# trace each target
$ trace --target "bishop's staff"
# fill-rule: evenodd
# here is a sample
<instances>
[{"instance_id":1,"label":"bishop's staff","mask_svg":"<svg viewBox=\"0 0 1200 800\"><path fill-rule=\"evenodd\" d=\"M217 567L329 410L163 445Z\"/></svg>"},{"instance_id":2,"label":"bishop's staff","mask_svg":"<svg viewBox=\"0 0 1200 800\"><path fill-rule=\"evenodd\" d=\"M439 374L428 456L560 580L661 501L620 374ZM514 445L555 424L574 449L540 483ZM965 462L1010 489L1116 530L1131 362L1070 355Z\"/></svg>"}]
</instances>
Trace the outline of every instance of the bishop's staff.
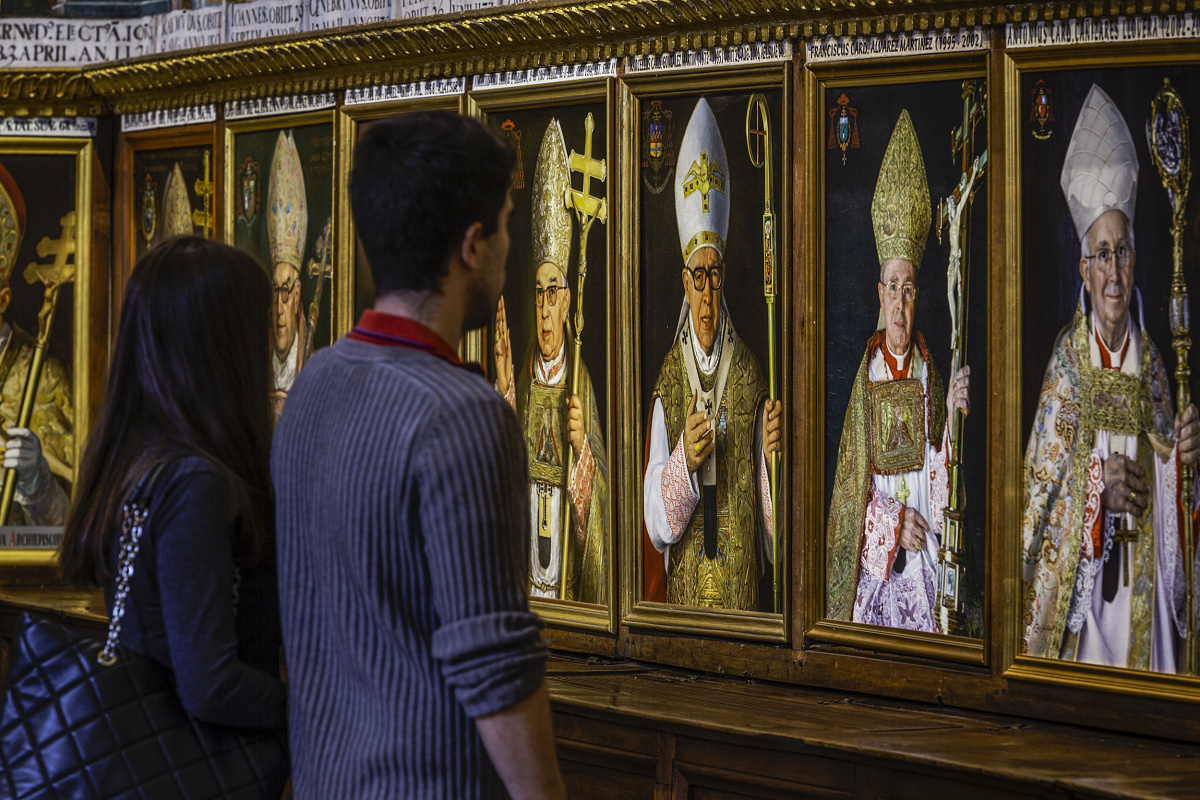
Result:
<instances>
[{"instance_id":1,"label":"bishop's staff","mask_svg":"<svg viewBox=\"0 0 1200 800\"><path fill-rule=\"evenodd\" d=\"M581 173L583 180L581 192L569 185L564 188L564 201L569 209L574 210L580 226L580 240L577 279L576 310L574 324L574 345L571 364L571 397L578 396L580 381L582 334L584 326L583 302L585 281L587 276L587 241L591 226L597 220L604 224L607 218L607 203L605 198L590 196L592 178L603 183L607 179L606 159L592 158L593 115L589 112L584 123L586 135L583 155L572 150L569 157L569 171ZM569 487L574 458L568 446L566 470L564 474L564 496L560 551L562 555L562 566L560 582L560 599L565 599L570 564L569 553L569 532L571 525Z\"/></svg>"},{"instance_id":2,"label":"bishop's staff","mask_svg":"<svg viewBox=\"0 0 1200 800\"><path fill-rule=\"evenodd\" d=\"M967 317L965 303L969 277L964 265L969 258L969 220L975 194L981 186L987 159L987 150L972 159L975 127L985 117L986 93L975 81L967 80L962 83L963 114L961 127L951 131L951 160L961 160L962 175L951 195L939 202L936 228L940 244L945 227L950 249L947 283L947 294L951 318L951 343L952 361L950 375L953 383L964 361ZM949 502L944 511L942 542L938 552L939 574L936 609L940 631L948 634L957 625L962 609L962 554L964 519L961 486L961 446L963 419L962 411L955 406L947 423L950 427Z\"/></svg>"},{"instance_id":3,"label":"bishop's staff","mask_svg":"<svg viewBox=\"0 0 1200 800\"><path fill-rule=\"evenodd\" d=\"M76 250L76 212L71 211L61 219L61 238L52 241L48 236L43 237L36 247L38 258L54 257L48 264L30 263L22 274L29 285L41 281L45 287L43 304L38 316L38 335L22 395L15 427L28 428L32 419L37 391L52 327L60 289L75 280L76 268L74 257ZM0 500L0 525L7 521L17 485L16 469L5 469L3 494Z\"/></svg>"},{"instance_id":4,"label":"bishop's staff","mask_svg":"<svg viewBox=\"0 0 1200 800\"><path fill-rule=\"evenodd\" d=\"M746 142L752 166L764 170L764 207L762 227L763 261L763 291L767 309L769 397L772 406L778 398L776 365L775 308L777 285L776 230L773 209L773 193L770 115L765 96L759 92L749 98L746 115ZM774 607L777 612L782 612L779 598L782 572L777 505L777 493L779 453L773 450L770 457L769 471L772 518L771 538L774 573Z\"/></svg>"},{"instance_id":5,"label":"bishop's staff","mask_svg":"<svg viewBox=\"0 0 1200 800\"><path fill-rule=\"evenodd\" d=\"M320 312L320 305L324 287L332 273L332 217L330 216L322 232L315 244L315 258L309 260L307 267L308 276L317 280L312 300L308 309L308 328L305 345L305 357L313 352L314 338Z\"/></svg>"},{"instance_id":6,"label":"bishop's staff","mask_svg":"<svg viewBox=\"0 0 1200 800\"><path fill-rule=\"evenodd\" d=\"M1146 126L1149 147L1172 209L1173 273L1170 302L1170 323L1177 360L1175 375L1177 386L1177 409L1181 415L1190 404L1190 370L1188 362L1190 347L1188 292L1183 272L1183 236L1187 195L1191 176L1190 170L1188 121L1181 97L1165 78L1164 85L1151 102L1151 115ZM1182 463L1181 490L1184 511L1183 518L1184 555L1186 582L1186 674L1196 674L1194 583L1193 496L1194 466Z\"/></svg>"}]
</instances>

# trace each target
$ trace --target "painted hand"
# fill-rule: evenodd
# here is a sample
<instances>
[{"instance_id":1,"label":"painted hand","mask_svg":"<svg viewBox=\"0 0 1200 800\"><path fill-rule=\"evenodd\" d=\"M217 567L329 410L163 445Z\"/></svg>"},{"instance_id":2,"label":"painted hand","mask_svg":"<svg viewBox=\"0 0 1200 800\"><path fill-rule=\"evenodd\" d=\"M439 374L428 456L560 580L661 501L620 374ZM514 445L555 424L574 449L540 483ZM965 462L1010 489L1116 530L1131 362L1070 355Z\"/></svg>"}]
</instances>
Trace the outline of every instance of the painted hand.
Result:
<instances>
[{"instance_id":1,"label":"painted hand","mask_svg":"<svg viewBox=\"0 0 1200 800\"><path fill-rule=\"evenodd\" d=\"M5 445L4 458L4 468L15 469L17 474L17 488L26 496L35 495L41 487L42 473L41 469L42 453L39 437L29 429L16 427L7 429L8 440Z\"/></svg>"},{"instance_id":2,"label":"painted hand","mask_svg":"<svg viewBox=\"0 0 1200 800\"><path fill-rule=\"evenodd\" d=\"M495 323L494 357L497 373L497 388L502 395L507 395L509 386L512 376L512 360L510 338L505 309L504 300L501 296L498 306Z\"/></svg>"},{"instance_id":3,"label":"painted hand","mask_svg":"<svg viewBox=\"0 0 1200 800\"><path fill-rule=\"evenodd\" d=\"M574 458L578 461L583 448L586 444L584 425L584 416L581 402L578 396L572 396L567 402L567 429L569 442L574 452Z\"/></svg>"},{"instance_id":4,"label":"painted hand","mask_svg":"<svg viewBox=\"0 0 1200 800\"><path fill-rule=\"evenodd\" d=\"M969 385L970 366L964 366L958 371L947 395L946 401L947 419L951 418L954 407L960 409L965 417L970 412Z\"/></svg>"},{"instance_id":5,"label":"painted hand","mask_svg":"<svg viewBox=\"0 0 1200 800\"><path fill-rule=\"evenodd\" d=\"M1200 455L1200 413L1194 404L1188 406L1182 417L1176 419L1174 426L1179 455L1182 462L1188 465L1195 465Z\"/></svg>"},{"instance_id":6,"label":"painted hand","mask_svg":"<svg viewBox=\"0 0 1200 800\"><path fill-rule=\"evenodd\" d=\"M1105 461L1103 469L1104 490L1101 499L1104 508L1114 513L1129 513L1139 517L1146 509L1148 500L1148 487L1143 481L1144 471L1138 463L1122 454L1113 454Z\"/></svg>"},{"instance_id":7,"label":"painted hand","mask_svg":"<svg viewBox=\"0 0 1200 800\"><path fill-rule=\"evenodd\" d=\"M695 473L713 450L715 439L715 432L704 411L697 411L696 406L698 398L698 392L694 390L692 399L689 405L683 436L683 440L687 465L690 473Z\"/></svg>"},{"instance_id":8,"label":"painted hand","mask_svg":"<svg viewBox=\"0 0 1200 800\"><path fill-rule=\"evenodd\" d=\"M924 550L929 529L929 525L923 516L913 508L905 508L899 536L899 544L905 550L915 554Z\"/></svg>"},{"instance_id":9,"label":"painted hand","mask_svg":"<svg viewBox=\"0 0 1200 800\"><path fill-rule=\"evenodd\" d=\"M771 454L782 450L782 401L773 401L767 400L764 409L763 438L763 449L768 459Z\"/></svg>"}]
</instances>

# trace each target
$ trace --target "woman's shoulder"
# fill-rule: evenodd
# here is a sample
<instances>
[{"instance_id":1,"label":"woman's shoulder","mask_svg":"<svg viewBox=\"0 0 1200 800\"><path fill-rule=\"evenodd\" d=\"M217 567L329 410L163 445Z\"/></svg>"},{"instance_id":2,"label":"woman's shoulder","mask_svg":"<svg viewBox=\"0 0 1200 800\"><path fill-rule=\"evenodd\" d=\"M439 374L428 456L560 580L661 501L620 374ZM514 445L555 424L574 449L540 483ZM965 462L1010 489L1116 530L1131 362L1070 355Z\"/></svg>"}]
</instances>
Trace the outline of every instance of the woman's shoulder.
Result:
<instances>
[{"instance_id":1,"label":"woman's shoulder","mask_svg":"<svg viewBox=\"0 0 1200 800\"><path fill-rule=\"evenodd\" d=\"M162 462L146 491L152 512L169 513L191 506L215 506L230 511L230 487L226 473L210 460L194 454L182 454Z\"/></svg>"}]
</instances>

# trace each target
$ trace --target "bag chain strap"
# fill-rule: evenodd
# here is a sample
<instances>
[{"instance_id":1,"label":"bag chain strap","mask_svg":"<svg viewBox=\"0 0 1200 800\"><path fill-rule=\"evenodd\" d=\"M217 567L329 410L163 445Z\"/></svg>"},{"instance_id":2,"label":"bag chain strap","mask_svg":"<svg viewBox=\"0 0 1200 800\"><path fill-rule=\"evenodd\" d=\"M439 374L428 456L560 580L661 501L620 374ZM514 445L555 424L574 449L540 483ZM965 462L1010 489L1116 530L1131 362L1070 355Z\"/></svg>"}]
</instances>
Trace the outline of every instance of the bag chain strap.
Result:
<instances>
[{"instance_id":1,"label":"bag chain strap","mask_svg":"<svg viewBox=\"0 0 1200 800\"><path fill-rule=\"evenodd\" d=\"M137 554L145 520L149 509L135 501L124 504L114 603L105 646L97 656L97 662L103 666L111 666L116 663L116 648L134 566L134 561Z\"/></svg>"}]
</instances>

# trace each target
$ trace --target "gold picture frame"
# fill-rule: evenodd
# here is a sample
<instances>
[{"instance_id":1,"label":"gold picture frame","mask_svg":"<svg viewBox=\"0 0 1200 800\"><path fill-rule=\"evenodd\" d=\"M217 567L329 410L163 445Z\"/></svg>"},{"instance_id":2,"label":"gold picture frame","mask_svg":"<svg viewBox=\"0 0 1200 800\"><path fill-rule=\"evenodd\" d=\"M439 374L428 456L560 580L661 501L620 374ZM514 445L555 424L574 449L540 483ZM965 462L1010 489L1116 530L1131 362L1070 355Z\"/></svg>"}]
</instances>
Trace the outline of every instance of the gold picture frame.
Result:
<instances>
[{"instance_id":1,"label":"gold picture frame","mask_svg":"<svg viewBox=\"0 0 1200 800\"><path fill-rule=\"evenodd\" d=\"M790 406L792 322L791 318L792 262L793 65L789 59L759 64L628 74L620 81L620 152L623 156L620 197L620 280L618 290L619 370L622 376L620 406L624 411L620 426L622 507L618 527L621 546L621 623L635 637L639 633L694 634L777 644L789 642L792 603L791 556L797 549L798 528L791 524L791 442ZM642 221L640 204L643 100L689 96L746 94L745 102L764 92L780 93L781 113L773 129L779 132L782 156L777 171L779 206L775 209L776 231L777 352L775 358L783 403L782 426L783 456L780 460L774 510L780 535L776 584L780 610L775 612L682 606L645 599L644 574L643 468L646 427L642 398L645 382L653 380L660 363L641 363L642 273L649 266L641 264ZM747 142L740 134L724 141L730 160L746 158ZM758 280L761 301L762 256L746 266L751 282ZM681 141L687 124L673 125L675 141Z\"/></svg>"},{"instance_id":2,"label":"gold picture frame","mask_svg":"<svg viewBox=\"0 0 1200 800\"><path fill-rule=\"evenodd\" d=\"M466 98L466 112L489 125L500 115L524 112L536 113L585 105L603 107L606 119L596 123L591 136L593 142L602 142L606 156L606 173L602 198L607 208L607 219L602 226L593 226L589 234L589 250L593 249L595 239L603 237L605 261L589 265L586 289L593 293L602 288L604 292L605 355L603 365L605 410L602 421L607 432L607 461L610 466L607 503L610 525L604 556L608 563L606 604L600 605L564 600L530 597L530 607L547 622L556 627L612 634L616 631L619 565L616 542L619 530L617 519L619 485L614 476L615 455L620 452L614 441L621 415L618 411L617 377L616 278L617 184L620 176L617 168L615 82L613 78L591 78L580 80L470 91ZM490 363L489 343L491 330L473 332L472 353L486 369ZM530 147L530 152L520 152L527 189L532 192L537 151ZM572 221L571 252L578 249L579 224ZM522 234L510 224L510 238L515 240ZM587 303L589 319L594 312L592 303ZM521 355L514 352L514 370ZM591 374L599 373L592 360Z\"/></svg>"},{"instance_id":3,"label":"gold picture frame","mask_svg":"<svg viewBox=\"0 0 1200 800\"><path fill-rule=\"evenodd\" d=\"M2 137L0 141L0 156L62 156L74 159L75 271L73 298L74 327L69 336L72 348L71 388L73 395L73 445L72 486L78 475L78 465L83 452L91 420L101 394L94 390L102 383L107 351L107 317L95 314L101 298L108 297L107 269L95 269L93 236L103 236L105 248L103 267L107 267L107 231L97 231L93 224L97 209L97 189L102 190L106 208L108 188L101 179L99 188L95 182L96 152L92 138ZM57 563L57 549L14 548L0 548L0 567L32 566L51 567ZM14 264L13 275L17 275L24 265ZM98 284L98 275L104 283Z\"/></svg>"},{"instance_id":4,"label":"gold picture frame","mask_svg":"<svg viewBox=\"0 0 1200 800\"><path fill-rule=\"evenodd\" d=\"M1200 68L1200 54L1193 44L1178 42L1141 43L1133 50L1118 44L1084 45L1009 50L1005 53L1003 75L1007 153L1004 213L1009 221L1004 243L1006 263L1013 267L1006 271L1004 303L1008 329L1023 333L1009 339L1003 381L1013 399L1007 403L1001 425L1011 433L1003 438L1003 454L997 454L1007 488L1002 513L1005 519L993 567L1003 570L1003 580L1012 590L997 617L1005 642L1000 669L1008 681L1046 684L1048 688L1122 694L1145 700L1200 703L1200 682L1197 677L1075 662L1020 654L1024 605L1022 586L1022 523L1024 499L1023 464L1026 447L1022 394L1034 373L1040 377L1045 364L1030 364L1033 372L1026 372L1024 275L1029 266L1023 262L1026 239L1023 192L1024 128L1041 123L1044 134L1046 114L1031 114L1024 78L1065 73L1134 71L1141 68L1177 71ZM1075 121L1056 109L1052 135L1069 142ZM1164 194L1158 175L1143 166L1141 179L1154 187L1153 194ZM1138 148L1145 144L1139 118L1130 122ZM1174 375L1169 377L1172 406L1175 401ZM1143 99L1147 112L1154 91ZM1166 228L1153 234L1169 240ZM1160 353L1169 348L1169 338L1161 342ZM1144 226L1144 215L1134 218ZM1055 325L1069 320L1054 320ZM1145 233L1137 239L1142 244Z\"/></svg>"},{"instance_id":5,"label":"gold picture frame","mask_svg":"<svg viewBox=\"0 0 1200 800\"><path fill-rule=\"evenodd\" d=\"M851 88L925 84L937 81L981 79L990 90L989 53L899 58L807 65L805 86L806 202L805 217L806 239L804 314L813 324L802 359L805 384L818 388L801 398L797 437L806 448L799 462L806 479L801 500L802 528L812 534L805 540L805 636L823 642L980 666L988 664L991 629L992 588L987 577L981 577L983 596L980 611L981 636L977 638L913 631L828 618L827 611L826 539L828 487L826 476L829 444L826 440L827 323L826 310L826 177L825 165L831 120L826 100L827 87ZM994 516L989 503L993 454L989 454L985 489L974 503L985 507L983 565L989 564ZM972 414L984 414L989 428L998 412L986 393L972 386ZM979 281L986 285L991 262L990 247L984 247L988 257L984 264L975 266ZM996 303L988 303L987 345L992 345ZM990 153L999 143L987 140L987 120L979 124ZM989 204L988 214L980 226L991 235L990 219L995 217ZM855 149L842 150L848 159L862 158ZM864 207L855 211L869 217L870 208ZM888 142L873 142L880 152ZM834 412L839 421L844 411L840 407ZM860 345L853 364L862 358ZM989 368L988 384L996 380ZM937 245L931 242L926 246L927 253ZM872 243L870 257L876 258Z\"/></svg>"}]
</instances>

